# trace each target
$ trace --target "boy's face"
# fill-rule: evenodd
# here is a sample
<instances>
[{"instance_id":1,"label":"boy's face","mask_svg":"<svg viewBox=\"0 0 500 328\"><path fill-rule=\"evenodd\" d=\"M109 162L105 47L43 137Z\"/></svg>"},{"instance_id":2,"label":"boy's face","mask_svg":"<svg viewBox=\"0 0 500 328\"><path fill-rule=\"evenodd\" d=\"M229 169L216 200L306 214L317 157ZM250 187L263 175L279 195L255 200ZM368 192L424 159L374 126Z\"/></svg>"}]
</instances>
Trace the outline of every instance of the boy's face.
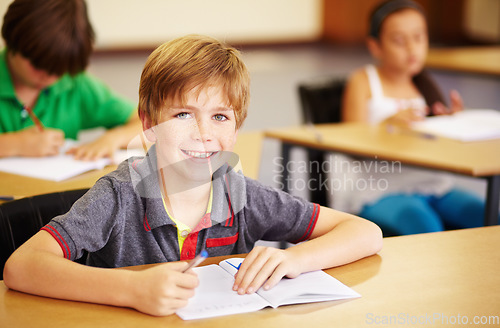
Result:
<instances>
[{"instance_id":1,"label":"boy's face","mask_svg":"<svg viewBox=\"0 0 500 328\"><path fill-rule=\"evenodd\" d=\"M404 10L396 12L388 16L384 21L381 27L378 45L378 58L381 62L381 64L394 70L407 73L413 76L420 72L425 64L428 48L428 35L426 22L424 16L416 10L412 9L404 9Z\"/></svg>"},{"instance_id":2,"label":"boy's face","mask_svg":"<svg viewBox=\"0 0 500 328\"><path fill-rule=\"evenodd\" d=\"M55 83L59 78L59 76L49 74L49 73L43 70L36 69L27 58L23 57L20 53L13 54L9 52L8 59L9 69L11 73L13 82L15 86L20 85L34 89L42 90Z\"/></svg>"},{"instance_id":3,"label":"boy's face","mask_svg":"<svg viewBox=\"0 0 500 328\"><path fill-rule=\"evenodd\" d=\"M158 161L158 167L167 171L169 176L185 179L192 182L197 181L205 181L211 178L212 173L226 161L225 157L233 150L237 135L235 115L233 109L227 106L227 99L218 87L210 87L200 91L197 96L196 88L187 94L185 106L175 103L162 110L160 120L157 125L146 131L146 135L150 141L156 142ZM147 119L143 121L145 130L152 125Z\"/></svg>"}]
</instances>

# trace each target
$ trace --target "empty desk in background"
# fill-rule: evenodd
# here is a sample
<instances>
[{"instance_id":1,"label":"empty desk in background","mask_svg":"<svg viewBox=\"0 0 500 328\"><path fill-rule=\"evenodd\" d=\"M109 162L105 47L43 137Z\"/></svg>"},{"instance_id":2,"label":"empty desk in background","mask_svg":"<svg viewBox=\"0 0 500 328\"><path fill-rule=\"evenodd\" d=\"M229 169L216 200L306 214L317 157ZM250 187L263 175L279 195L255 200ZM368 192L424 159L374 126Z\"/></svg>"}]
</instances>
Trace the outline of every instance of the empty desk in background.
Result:
<instances>
[{"instance_id":1,"label":"empty desk in background","mask_svg":"<svg viewBox=\"0 0 500 328\"><path fill-rule=\"evenodd\" d=\"M290 152L293 147L299 147L336 152L373 159L392 161L398 161L405 165L409 165L461 174L473 177L483 178L487 180L485 225L497 224L499 210L500 186L500 139L485 141L464 143L443 138L430 139L421 137L414 133L406 133L390 134L384 127L371 125L364 123L338 123L336 124L320 124L315 126L317 131L321 136L320 142L310 127L301 126L269 130L265 132L265 137L281 140L283 163L282 181L286 182L288 178L287 164L290 160Z\"/></svg>"},{"instance_id":2,"label":"empty desk in background","mask_svg":"<svg viewBox=\"0 0 500 328\"><path fill-rule=\"evenodd\" d=\"M383 248L380 253L341 267L325 270L329 274L361 294L362 298L346 301L314 303L286 306L249 313L191 321L183 321L175 315L164 317L153 317L131 309L78 302L64 301L29 295L7 289L4 283L0 280L0 327L49 327L53 328L104 327L108 328L117 327L230 327L329 327L412 326L419 326L414 321L423 320L431 327L457 327L457 320L469 320L464 326L473 326L473 320L491 320L494 326L499 326L500 290L500 251L500 226L496 226L407 236L385 238ZM209 258L203 265L217 263L226 257ZM384 320L402 320L399 325L381 324ZM130 269L143 269L143 267L134 267Z\"/></svg>"},{"instance_id":3,"label":"empty desk in background","mask_svg":"<svg viewBox=\"0 0 500 328\"><path fill-rule=\"evenodd\" d=\"M426 62L426 66L429 68L471 73L494 75L500 77L500 46L490 46L486 47L482 46L476 47L439 48L431 48L429 51Z\"/></svg>"}]
</instances>

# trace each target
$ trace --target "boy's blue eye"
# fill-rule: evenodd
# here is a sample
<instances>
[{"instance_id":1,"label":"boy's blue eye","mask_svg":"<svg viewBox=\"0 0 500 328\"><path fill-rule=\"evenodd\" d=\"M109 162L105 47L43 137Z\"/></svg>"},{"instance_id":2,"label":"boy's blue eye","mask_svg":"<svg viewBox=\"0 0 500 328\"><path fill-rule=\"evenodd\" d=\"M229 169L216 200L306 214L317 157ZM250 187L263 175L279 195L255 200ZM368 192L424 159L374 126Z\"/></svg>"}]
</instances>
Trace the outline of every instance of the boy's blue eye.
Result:
<instances>
[{"instance_id":1,"label":"boy's blue eye","mask_svg":"<svg viewBox=\"0 0 500 328\"><path fill-rule=\"evenodd\" d=\"M178 114L175 116L181 119L186 119L190 117L190 114L185 112L183 112Z\"/></svg>"},{"instance_id":2,"label":"boy's blue eye","mask_svg":"<svg viewBox=\"0 0 500 328\"><path fill-rule=\"evenodd\" d=\"M214 119L217 121L223 121L227 120L227 117L224 115L220 114L216 114L215 116L214 114Z\"/></svg>"}]
</instances>

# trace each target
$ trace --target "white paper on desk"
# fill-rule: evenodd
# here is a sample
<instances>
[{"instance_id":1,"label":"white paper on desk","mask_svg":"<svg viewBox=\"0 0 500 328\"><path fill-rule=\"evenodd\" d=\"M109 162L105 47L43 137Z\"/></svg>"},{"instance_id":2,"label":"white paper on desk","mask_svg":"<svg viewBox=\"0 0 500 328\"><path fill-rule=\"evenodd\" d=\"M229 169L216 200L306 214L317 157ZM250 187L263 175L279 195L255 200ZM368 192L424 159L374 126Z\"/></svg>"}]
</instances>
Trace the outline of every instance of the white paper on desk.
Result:
<instances>
[{"instance_id":1,"label":"white paper on desk","mask_svg":"<svg viewBox=\"0 0 500 328\"><path fill-rule=\"evenodd\" d=\"M242 313L253 312L268 307L275 308L282 305L317 302L355 298L362 296L321 270L302 274L298 277L293 279L283 279L274 287L266 292L262 288L253 294L238 295L233 289L234 277L243 258L233 258L223 261L216 265L210 265L193 269L198 275L200 283L196 290L195 296L191 299L186 307L180 309L176 312L178 316L185 320L197 319Z\"/></svg>"},{"instance_id":2,"label":"white paper on desk","mask_svg":"<svg viewBox=\"0 0 500 328\"><path fill-rule=\"evenodd\" d=\"M66 140L65 144L62 148L60 154L56 156L44 157L13 157L0 159L0 171L41 179L55 181L62 181L94 169L101 169L112 162L107 158L94 161L83 161L75 160L72 155L64 155L65 151L77 143L71 140Z\"/></svg>"},{"instance_id":3,"label":"white paper on desk","mask_svg":"<svg viewBox=\"0 0 500 328\"><path fill-rule=\"evenodd\" d=\"M184 320L188 320L205 318L257 311L269 305L265 300L256 294L238 295L232 288L235 279L218 266L214 264L193 269L198 275L200 283L196 289L195 296L189 300L188 306L177 310L176 314Z\"/></svg>"},{"instance_id":4,"label":"white paper on desk","mask_svg":"<svg viewBox=\"0 0 500 328\"><path fill-rule=\"evenodd\" d=\"M465 142L498 139L500 138L500 111L489 109L469 109L450 115L441 115L427 118L423 121L413 123L412 128L417 131L460 141Z\"/></svg>"}]
</instances>

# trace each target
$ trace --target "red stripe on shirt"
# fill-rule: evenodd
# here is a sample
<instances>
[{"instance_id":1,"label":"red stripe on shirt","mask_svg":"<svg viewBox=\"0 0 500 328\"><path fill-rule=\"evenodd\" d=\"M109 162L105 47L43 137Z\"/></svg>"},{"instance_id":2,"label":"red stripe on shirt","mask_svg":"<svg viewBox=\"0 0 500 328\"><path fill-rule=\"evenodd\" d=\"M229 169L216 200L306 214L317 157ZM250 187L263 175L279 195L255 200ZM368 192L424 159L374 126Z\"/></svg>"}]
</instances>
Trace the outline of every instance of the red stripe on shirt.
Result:
<instances>
[{"instance_id":1,"label":"red stripe on shirt","mask_svg":"<svg viewBox=\"0 0 500 328\"><path fill-rule=\"evenodd\" d=\"M144 229L149 232L150 230L151 232L151 229L148 222L146 214L145 213L143 221Z\"/></svg>"},{"instance_id":2,"label":"red stripe on shirt","mask_svg":"<svg viewBox=\"0 0 500 328\"><path fill-rule=\"evenodd\" d=\"M213 238L207 239L206 244L207 247L214 247L230 245L236 243L237 239L238 241L239 233L236 233L236 235L228 237L217 238Z\"/></svg>"},{"instance_id":3,"label":"red stripe on shirt","mask_svg":"<svg viewBox=\"0 0 500 328\"><path fill-rule=\"evenodd\" d=\"M45 226L40 229L47 232L53 236L56 240L60 246L63 252L63 256L68 259L72 258L71 257L71 253L68 245L64 239L59 233L56 229L51 226Z\"/></svg>"},{"instance_id":4,"label":"red stripe on shirt","mask_svg":"<svg viewBox=\"0 0 500 328\"><path fill-rule=\"evenodd\" d=\"M132 167L135 168L133 169L137 171L137 164L141 161L143 160L140 159L135 160L132 164Z\"/></svg>"},{"instance_id":5,"label":"red stripe on shirt","mask_svg":"<svg viewBox=\"0 0 500 328\"><path fill-rule=\"evenodd\" d=\"M320 206L317 204L313 204L313 212L308 226L304 234L301 238L294 243L296 243L309 239L311 235L314 230L320 210Z\"/></svg>"}]
</instances>

